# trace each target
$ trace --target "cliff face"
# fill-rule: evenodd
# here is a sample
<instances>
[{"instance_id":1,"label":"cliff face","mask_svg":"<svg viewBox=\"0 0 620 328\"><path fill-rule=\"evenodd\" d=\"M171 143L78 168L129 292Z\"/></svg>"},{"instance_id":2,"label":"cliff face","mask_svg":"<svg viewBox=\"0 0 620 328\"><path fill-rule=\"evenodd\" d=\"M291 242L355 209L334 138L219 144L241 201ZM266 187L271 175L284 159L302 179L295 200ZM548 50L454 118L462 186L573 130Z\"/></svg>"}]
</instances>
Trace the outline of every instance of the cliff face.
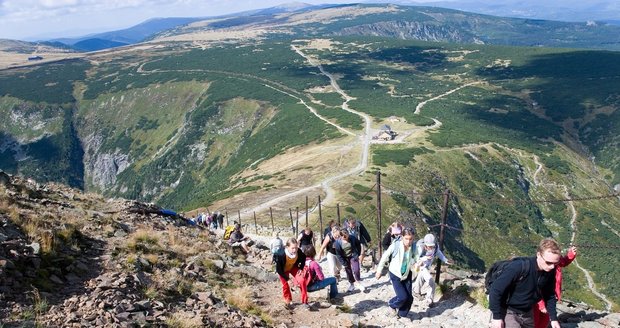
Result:
<instances>
[{"instance_id":1,"label":"cliff face","mask_svg":"<svg viewBox=\"0 0 620 328\"><path fill-rule=\"evenodd\" d=\"M453 26L438 24L433 22L407 21L386 21L370 24L364 24L352 27L348 27L334 33L335 35L344 36L358 35L375 36L395 38L399 39L427 41L484 44L480 39L468 31L468 29L453 27Z\"/></svg>"}]
</instances>

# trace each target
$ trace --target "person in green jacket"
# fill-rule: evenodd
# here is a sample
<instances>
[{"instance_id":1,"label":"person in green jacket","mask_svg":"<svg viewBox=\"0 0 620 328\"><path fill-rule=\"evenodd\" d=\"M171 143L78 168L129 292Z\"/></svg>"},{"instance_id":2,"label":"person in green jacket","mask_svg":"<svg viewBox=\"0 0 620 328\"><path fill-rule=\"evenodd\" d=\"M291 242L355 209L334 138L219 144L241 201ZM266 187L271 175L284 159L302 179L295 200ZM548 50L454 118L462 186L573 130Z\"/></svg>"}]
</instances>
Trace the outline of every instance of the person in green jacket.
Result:
<instances>
[{"instance_id":1,"label":"person in green jacket","mask_svg":"<svg viewBox=\"0 0 620 328\"><path fill-rule=\"evenodd\" d=\"M390 246L383 254L377 268L382 268L391 256L391 261L389 262L388 273L391 282L395 292L396 296L389 300L388 304L393 311L396 317L406 317L410 311L414 298L412 292L412 266L414 263L415 251L415 247L412 247L414 239L414 229L407 228L402 231L402 238L393 242ZM380 279L382 271L378 269L375 275L376 279Z\"/></svg>"}]
</instances>

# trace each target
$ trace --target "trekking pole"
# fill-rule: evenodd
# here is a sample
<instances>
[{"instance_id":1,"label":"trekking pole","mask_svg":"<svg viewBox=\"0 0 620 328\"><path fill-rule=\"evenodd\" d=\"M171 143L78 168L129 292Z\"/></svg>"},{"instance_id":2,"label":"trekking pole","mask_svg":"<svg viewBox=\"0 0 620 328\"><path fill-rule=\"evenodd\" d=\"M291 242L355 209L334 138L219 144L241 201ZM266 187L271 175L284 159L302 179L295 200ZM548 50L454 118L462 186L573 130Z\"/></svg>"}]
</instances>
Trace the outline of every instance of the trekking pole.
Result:
<instances>
[{"instance_id":1,"label":"trekking pole","mask_svg":"<svg viewBox=\"0 0 620 328\"><path fill-rule=\"evenodd\" d=\"M291 227L293 231L294 234L295 228L293 221L292 210L293 209L289 208L290 219L291 223Z\"/></svg>"},{"instance_id":2,"label":"trekking pole","mask_svg":"<svg viewBox=\"0 0 620 328\"><path fill-rule=\"evenodd\" d=\"M308 197L306 194L305 203L305 227L308 227L308 217L309 213L308 208Z\"/></svg>"},{"instance_id":3,"label":"trekking pole","mask_svg":"<svg viewBox=\"0 0 620 328\"><path fill-rule=\"evenodd\" d=\"M240 210L238 210L238 223L240 227L242 225L241 222Z\"/></svg>"},{"instance_id":4,"label":"trekking pole","mask_svg":"<svg viewBox=\"0 0 620 328\"><path fill-rule=\"evenodd\" d=\"M299 207L296 207L296 220L295 231L295 235L296 237L299 233L299 228L298 230L299 224Z\"/></svg>"},{"instance_id":5,"label":"trekking pole","mask_svg":"<svg viewBox=\"0 0 620 328\"><path fill-rule=\"evenodd\" d=\"M442 212L440 232L439 243L436 247L442 250L444 239L444 230L446 225L446 221L448 210L448 206L450 194L450 190L446 189L444 193L443 209ZM441 262L439 259L437 262L435 282L439 285L441 266Z\"/></svg>"},{"instance_id":6,"label":"trekking pole","mask_svg":"<svg viewBox=\"0 0 620 328\"><path fill-rule=\"evenodd\" d=\"M229 226L229 221L227 209L225 209L226 223L227 226Z\"/></svg>"}]
</instances>

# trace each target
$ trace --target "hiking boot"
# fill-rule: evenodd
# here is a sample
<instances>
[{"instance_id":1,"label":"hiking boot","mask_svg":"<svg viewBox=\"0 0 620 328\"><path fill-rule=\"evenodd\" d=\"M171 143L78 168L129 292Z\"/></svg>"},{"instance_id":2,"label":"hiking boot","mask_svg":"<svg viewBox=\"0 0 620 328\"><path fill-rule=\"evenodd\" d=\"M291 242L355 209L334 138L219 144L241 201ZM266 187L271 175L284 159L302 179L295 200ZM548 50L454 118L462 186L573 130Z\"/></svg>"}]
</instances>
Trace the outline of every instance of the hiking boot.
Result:
<instances>
[{"instance_id":1,"label":"hiking boot","mask_svg":"<svg viewBox=\"0 0 620 328\"><path fill-rule=\"evenodd\" d=\"M391 308L392 316L398 319L400 319L401 318L399 314L398 313L398 309L394 308Z\"/></svg>"},{"instance_id":2,"label":"hiking boot","mask_svg":"<svg viewBox=\"0 0 620 328\"><path fill-rule=\"evenodd\" d=\"M357 285L358 290L363 293L364 291L365 293L366 288L360 283L362 282L358 282Z\"/></svg>"},{"instance_id":3,"label":"hiking boot","mask_svg":"<svg viewBox=\"0 0 620 328\"><path fill-rule=\"evenodd\" d=\"M311 309L312 308L308 305L310 304L304 303L303 302L300 306L300 309L307 311L310 311Z\"/></svg>"},{"instance_id":4,"label":"hiking boot","mask_svg":"<svg viewBox=\"0 0 620 328\"><path fill-rule=\"evenodd\" d=\"M351 292L355 291L355 287L354 284L350 284L349 289L348 287L347 292Z\"/></svg>"}]
</instances>

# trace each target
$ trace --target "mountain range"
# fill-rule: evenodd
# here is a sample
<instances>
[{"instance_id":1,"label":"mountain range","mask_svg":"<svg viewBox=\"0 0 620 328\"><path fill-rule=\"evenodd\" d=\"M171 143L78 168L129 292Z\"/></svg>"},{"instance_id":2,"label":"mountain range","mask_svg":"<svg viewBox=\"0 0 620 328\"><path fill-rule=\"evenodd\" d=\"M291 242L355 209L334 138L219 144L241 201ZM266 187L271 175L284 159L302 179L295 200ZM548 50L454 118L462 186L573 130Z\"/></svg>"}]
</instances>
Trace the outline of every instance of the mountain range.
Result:
<instances>
[{"instance_id":1,"label":"mountain range","mask_svg":"<svg viewBox=\"0 0 620 328\"><path fill-rule=\"evenodd\" d=\"M220 210L244 220L255 220L267 225L274 216L274 224L287 227L294 216L303 216L308 203L308 224L319 230L320 222L347 216L360 217L375 237L381 235L391 221L401 220L421 231L439 232L445 212L446 252L465 268L481 271L493 261L514 254L531 254L541 237L554 236L564 245L580 245L579 265L566 268L567 297L603 309L617 309L618 299L616 247L620 229L620 205L617 194L620 181L620 159L618 155L620 60L618 50L619 27L601 24L572 23L496 17L431 7L353 4L281 12L210 18L163 30L142 43L51 61L1 69L0 75L0 145L0 169L45 181L58 181L93 193L153 202L182 211Z\"/></svg>"}]
</instances>

